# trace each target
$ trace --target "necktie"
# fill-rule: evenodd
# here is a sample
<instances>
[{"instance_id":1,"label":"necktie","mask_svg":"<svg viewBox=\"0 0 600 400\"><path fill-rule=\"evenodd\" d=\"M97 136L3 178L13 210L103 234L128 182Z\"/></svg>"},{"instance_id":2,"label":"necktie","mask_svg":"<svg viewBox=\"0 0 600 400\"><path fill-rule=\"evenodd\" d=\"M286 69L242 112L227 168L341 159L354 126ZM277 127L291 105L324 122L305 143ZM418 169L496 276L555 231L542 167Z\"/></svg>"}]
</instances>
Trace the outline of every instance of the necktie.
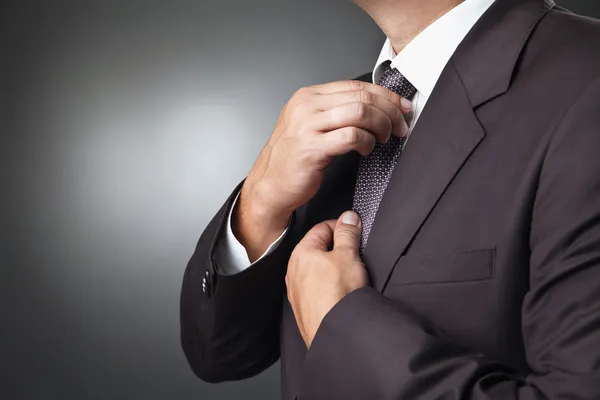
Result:
<instances>
[{"instance_id":1,"label":"necktie","mask_svg":"<svg viewBox=\"0 0 600 400\"><path fill-rule=\"evenodd\" d=\"M380 203L402 149L403 139L392 136L386 144L376 143L373 151L367 156L360 158L353 202L353 208L361 217L363 226L360 250L362 254L366 245ZM389 89L411 101L417 91L415 87L395 68L391 67L391 62L387 61L383 64L384 72L377 84Z\"/></svg>"}]
</instances>

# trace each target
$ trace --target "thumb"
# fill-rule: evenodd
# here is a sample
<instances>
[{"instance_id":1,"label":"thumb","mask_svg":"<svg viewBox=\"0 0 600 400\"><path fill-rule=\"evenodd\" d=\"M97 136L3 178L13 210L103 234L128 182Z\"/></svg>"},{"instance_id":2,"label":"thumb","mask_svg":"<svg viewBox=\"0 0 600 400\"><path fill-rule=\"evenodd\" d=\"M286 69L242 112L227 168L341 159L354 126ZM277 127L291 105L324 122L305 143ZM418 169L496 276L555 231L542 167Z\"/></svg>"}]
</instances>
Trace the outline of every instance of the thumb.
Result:
<instances>
[{"instance_id":1,"label":"thumb","mask_svg":"<svg viewBox=\"0 0 600 400\"><path fill-rule=\"evenodd\" d=\"M339 248L349 249L357 253L360 245L362 224L359 215L353 211L346 211L341 215L336 224L334 231L334 249L341 249Z\"/></svg>"},{"instance_id":2,"label":"thumb","mask_svg":"<svg viewBox=\"0 0 600 400\"><path fill-rule=\"evenodd\" d=\"M297 246L305 246L318 249L322 251L328 251L328 250L332 244L333 238L333 233L336 221L337 220L328 220L320 223L316 225L311 229L307 232L303 239L299 242Z\"/></svg>"}]
</instances>

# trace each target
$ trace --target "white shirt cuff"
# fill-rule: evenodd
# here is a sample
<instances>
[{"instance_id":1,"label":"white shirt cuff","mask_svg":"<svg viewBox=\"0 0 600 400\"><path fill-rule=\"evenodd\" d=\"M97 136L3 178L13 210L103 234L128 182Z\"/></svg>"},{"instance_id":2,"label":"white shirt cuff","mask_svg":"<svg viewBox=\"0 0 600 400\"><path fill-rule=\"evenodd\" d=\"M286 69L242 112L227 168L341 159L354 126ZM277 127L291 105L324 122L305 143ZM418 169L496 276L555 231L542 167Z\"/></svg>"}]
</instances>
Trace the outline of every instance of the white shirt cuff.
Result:
<instances>
[{"instance_id":1,"label":"white shirt cuff","mask_svg":"<svg viewBox=\"0 0 600 400\"><path fill-rule=\"evenodd\" d=\"M240 193L239 191L229 211L227 219L227 225L225 231L219 240L216 246L215 255L216 260L219 267L219 272L223 275L230 275L238 273L246 269L274 251L277 247L289 229L289 224L283 232L266 250L260 258L253 263L250 262L247 252L243 245L236 238L232 230L231 224L233 211L237 203Z\"/></svg>"}]
</instances>

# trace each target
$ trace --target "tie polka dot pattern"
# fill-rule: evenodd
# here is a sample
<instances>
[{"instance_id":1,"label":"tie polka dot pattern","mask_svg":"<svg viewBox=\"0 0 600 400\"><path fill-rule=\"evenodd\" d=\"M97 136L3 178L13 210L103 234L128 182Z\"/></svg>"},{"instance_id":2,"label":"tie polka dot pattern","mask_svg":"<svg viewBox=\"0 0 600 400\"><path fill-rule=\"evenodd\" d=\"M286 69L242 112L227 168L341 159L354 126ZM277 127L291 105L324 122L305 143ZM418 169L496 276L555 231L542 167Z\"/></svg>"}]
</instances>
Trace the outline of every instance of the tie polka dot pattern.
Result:
<instances>
[{"instance_id":1,"label":"tie polka dot pattern","mask_svg":"<svg viewBox=\"0 0 600 400\"><path fill-rule=\"evenodd\" d=\"M366 245L380 203L402 149L403 139L392 136L386 144L377 143L372 153L360 159L353 202L353 209L361 216L363 228L360 250L362 254ZM411 101L418 90L395 68L391 67L391 62L387 61L383 64L384 72L377 84L387 88Z\"/></svg>"}]
</instances>

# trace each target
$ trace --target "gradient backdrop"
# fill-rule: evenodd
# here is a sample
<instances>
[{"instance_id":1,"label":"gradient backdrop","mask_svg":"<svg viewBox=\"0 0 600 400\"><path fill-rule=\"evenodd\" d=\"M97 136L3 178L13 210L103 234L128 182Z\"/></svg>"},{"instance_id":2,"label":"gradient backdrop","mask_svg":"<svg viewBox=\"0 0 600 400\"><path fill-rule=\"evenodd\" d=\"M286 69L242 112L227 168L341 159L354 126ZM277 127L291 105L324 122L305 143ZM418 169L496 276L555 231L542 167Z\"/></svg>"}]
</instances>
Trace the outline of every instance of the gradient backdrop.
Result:
<instances>
[{"instance_id":1,"label":"gradient backdrop","mask_svg":"<svg viewBox=\"0 0 600 400\"><path fill-rule=\"evenodd\" d=\"M137 1L3 1L0 6L0 176L5 182L0 187L0 311L0 398L9 400L32 399L147 399L277 399L279 395L279 365L249 381L212 386L196 379L188 367L179 344L179 293L183 271L201 232L231 190L248 171L271 132L281 107L295 90L301 86L354 77L371 69L384 39L374 24L357 8L346 1L301 0ZM598 0L558 2L586 15L600 16Z\"/></svg>"}]
</instances>

